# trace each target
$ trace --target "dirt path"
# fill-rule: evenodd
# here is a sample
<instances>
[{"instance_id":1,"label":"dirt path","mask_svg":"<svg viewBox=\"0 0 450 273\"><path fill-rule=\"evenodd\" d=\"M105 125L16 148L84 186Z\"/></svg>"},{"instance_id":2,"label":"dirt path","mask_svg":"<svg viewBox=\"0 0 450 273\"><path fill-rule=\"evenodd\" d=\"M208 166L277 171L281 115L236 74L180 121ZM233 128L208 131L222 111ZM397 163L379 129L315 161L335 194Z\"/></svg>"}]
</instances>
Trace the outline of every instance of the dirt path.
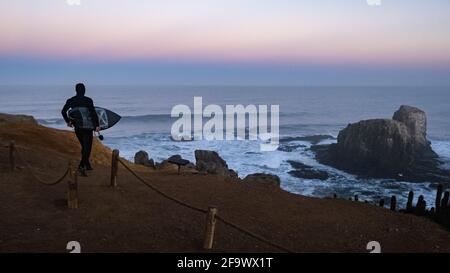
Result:
<instances>
[{"instance_id":1,"label":"dirt path","mask_svg":"<svg viewBox=\"0 0 450 273\"><path fill-rule=\"evenodd\" d=\"M22 167L14 173L9 172L6 149L0 149L0 252L65 252L66 243L73 240L81 242L83 252L202 252L205 215L180 206L156 193L138 181L122 168L119 172L119 187L115 189L108 186L110 168L98 162L88 178L79 178L79 209L71 210L66 208L66 196L67 184L63 183L50 187L37 184ZM220 215L274 242L297 252L367 252L366 246L369 241L379 241L384 252L450 252L450 232L424 218L389 211L372 205L337 199L322 199L299 196L280 190L248 185L239 182L224 180L217 177L191 174L182 175L154 172L142 172L142 167L140 174L157 187L170 195L202 208L214 205L218 207ZM51 180L62 173L72 155L46 149L45 144L39 147L19 141L23 155L41 177ZM214 251L223 252L277 252L277 250L218 222Z\"/></svg>"}]
</instances>

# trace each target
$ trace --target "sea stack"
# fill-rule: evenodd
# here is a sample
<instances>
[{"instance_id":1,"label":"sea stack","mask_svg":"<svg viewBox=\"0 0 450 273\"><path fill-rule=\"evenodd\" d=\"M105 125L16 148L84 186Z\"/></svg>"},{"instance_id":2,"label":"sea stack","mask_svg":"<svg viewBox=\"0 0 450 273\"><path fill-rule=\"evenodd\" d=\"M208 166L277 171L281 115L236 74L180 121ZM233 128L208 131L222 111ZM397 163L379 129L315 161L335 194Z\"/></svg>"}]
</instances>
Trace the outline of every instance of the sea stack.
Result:
<instances>
[{"instance_id":1,"label":"sea stack","mask_svg":"<svg viewBox=\"0 0 450 273\"><path fill-rule=\"evenodd\" d=\"M312 148L316 153L316 157L320 162L355 174L372 177L391 178L409 181L450 181L450 172L439 168L438 156L432 149L430 143L426 137L427 118L425 112L415 107L403 105L394 114L392 119L373 119L360 121L349 125L339 132L337 143L329 145L317 145Z\"/></svg>"}]
</instances>

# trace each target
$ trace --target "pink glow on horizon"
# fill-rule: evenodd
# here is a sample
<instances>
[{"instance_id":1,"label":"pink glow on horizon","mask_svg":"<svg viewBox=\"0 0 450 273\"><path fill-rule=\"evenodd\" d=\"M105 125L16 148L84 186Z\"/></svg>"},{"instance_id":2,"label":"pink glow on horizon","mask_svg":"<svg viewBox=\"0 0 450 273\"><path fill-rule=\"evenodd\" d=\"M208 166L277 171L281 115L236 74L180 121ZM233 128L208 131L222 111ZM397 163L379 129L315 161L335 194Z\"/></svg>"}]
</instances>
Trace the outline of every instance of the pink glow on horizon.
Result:
<instances>
[{"instance_id":1,"label":"pink glow on horizon","mask_svg":"<svg viewBox=\"0 0 450 273\"><path fill-rule=\"evenodd\" d=\"M299 63L330 64L417 65L450 65L450 38L448 26L449 19L442 17L446 14L431 6L434 20L425 21L427 15L419 10L398 11L393 7L387 6L375 11L362 6L359 13L337 8L331 11L318 9L310 5L298 10L268 10L259 13L233 0L229 0L230 6L210 6L185 4L180 6L160 4L150 7L136 2L132 7L119 5L117 1L111 1L109 6L101 6L105 1L95 0L76 8L46 0L40 9L29 7L19 0L17 4L0 4L0 31L2 39L0 46L0 56L21 56L99 61L110 61L160 59L188 61L234 62L248 63L259 62L295 64ZM235 10L238 6L244 10Z\"/></svg>"}]
</instances>

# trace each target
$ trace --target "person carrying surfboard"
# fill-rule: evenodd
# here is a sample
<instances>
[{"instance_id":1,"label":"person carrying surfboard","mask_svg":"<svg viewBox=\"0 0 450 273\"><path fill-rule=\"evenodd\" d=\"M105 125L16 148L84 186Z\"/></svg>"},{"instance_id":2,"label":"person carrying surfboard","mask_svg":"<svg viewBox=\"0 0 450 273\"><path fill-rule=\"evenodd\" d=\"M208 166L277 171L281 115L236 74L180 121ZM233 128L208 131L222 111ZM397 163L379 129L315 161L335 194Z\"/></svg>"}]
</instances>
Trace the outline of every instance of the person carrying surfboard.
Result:
<instances>
[{"instance_id":1,"label":"person carrying surfboard","mask_svg":"<svg viewBox=\"0 0 450 273\"><path fill-rule=\"evenodd\" d=\"M74 126L76 135L81 145L81 159L78 170L81 176L87 176L86 171L93 169L90 163L90 156L92 148L93 138L93 131L100 132L99 119L95 110L93 100L90 98L85 96L85 85L79 82L76 86L76 96L68 99L65 104L61 112L64 119L68 126L73 128ZM80 119L71 119L68 114L68 111L77 108L86 111L88 118L82 117L80 115ZM87 121L91 123L90 127L86 125Z\"/></svg>"}]
</instances>

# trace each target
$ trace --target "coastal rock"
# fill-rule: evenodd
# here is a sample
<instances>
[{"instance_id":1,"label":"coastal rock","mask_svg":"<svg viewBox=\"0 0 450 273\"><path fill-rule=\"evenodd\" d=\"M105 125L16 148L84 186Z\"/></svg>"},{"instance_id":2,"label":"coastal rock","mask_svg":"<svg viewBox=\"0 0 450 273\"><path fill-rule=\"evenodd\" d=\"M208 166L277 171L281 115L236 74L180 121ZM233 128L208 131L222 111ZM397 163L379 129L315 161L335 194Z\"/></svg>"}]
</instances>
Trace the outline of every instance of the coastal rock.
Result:
<instances>
[{"instance_id":1,"label":"coastal rock","mask_svg":"<svg viewBox=\"0 0 450 273\"><path fill-rule=\"evenodd\" d=\"M425 112L415 107L404 105L402 105L399 110L396 111L393 116L393 120L395 120L405 124L413 141L414 147L414 152L418 155L433 153L430 147L430 142L426 139L427 124L427 120Z\"/></svg>"},{"instance_id":2,"label":"coastal rock","mask_svg":"<svg viewBox=\"0 0 450 273\"><path fill-rule=\"evenodd\" d=\"M229 169L227 164L225 160L220 157L217 152L213 151L203 150L195 150L196 167L199 172L219 175L224 176L235 176Z\"/></svg>"},{"instance_id":3,"label":"coastal rock","mask_svg":"<svg viewBox=\"0 0 450 273\"><path fill-rule=\"evenodd\" d=\"M174 164L180 167L180 172L198 173L199 172L195 169L195 165L188 160L184 159L179 155L175 155L173 156L172 156L167 159L168 163Z\"/></svg>"},{"instance_id":4,"label":"coastal rock","mask_svg":"<svg viewBox=\"0 0 450 273\"><path fill-rule=\"evenodd\" d=\"M295 177L307 179L313 179L326 180L330 177L329 176L328 172L320 170L316 170L311 166L309 166L300 162L289 160L288 163L296 170L289 171L288 173L293 176Z\"/></svg>"},{"instance_id":5,"label":"coastal rock","mask_svg":"<svg viewBox=\"0 0 450 273\"><path fill-rule=\"evenodd\" d=\"M394 120L384 119L375 119L371 120L365 120L349 125L338 134L338 143L336 147L336 154L343 164L349 164L357 169L365 169L369 168L377 170L392 170L393 174L397 174L401 170L405 169L413 163L415 157L414 150L414 142L405 124Z\"/></svg>"},{"instance_id":6,"label":"coastal rock","mask_svg":"<svg viewBox=\"0 0 450 273\"><path fill-rule=\"evenodd\" d=\"M157 163L155 167L157 170L164 171L174 172L178 172L178 165L171 163L167 160L163 160L161 163Z\"/></svg>"},{"instance_id":7,"label":"coastal rock","mask_svg":"<svg viewBox=\"0 0 450 273\"><path fill-rule=\"evenodd\" d=\"M164 171L176 172L187 173L198 173L194 164L188 160L182 158L181 155L174 155L163 161L161 163L157 163L156 165L156 169Z\"/></svg>"},{"instance_id":8,"label":"coastal rock","mask_svg":"<svg viewBox=\"0 0 450 273\"><path fill-rule=\"evenodd\" d=\"M188 173L199 173L199 172L196 168L196 166L192 163L191 162L183 166L181 166L181 172Z\"/></svg>"},{"instance_id":9,"label":"coastal rock","mask_svg":"<svg viewBox=\"0 0 450 273\"><path fill-rule=\"evenodd\" d=\"M248 175L243 179L243 181L242 182L256 185L260 185L272 187L280 188L280 183L281 185L280 179L278 176L270 174L262 173L256 173Z\"/></svg>"},{"instance_id":10,"label":"coastal rock","mask_svg":"<svg viewBox=\"0 0 450 273\"><path fill-rule=\"evenodd\" d=\"M394 119L377 119L365 120L349 125L338 133L337 144L313 146L311 150L315 152L318 161L352 173L372 177L391 178L409 181L446 181L450 180L448 176L449 172L438 168L439 162L436 155L432 150L429 142L426 138L426 115L422 110L409 106L402 106L394 115Z\"/></svg>"},{"instance_id":11,"label":"coastal rock","mask_svg":"<svg viewBox=\"0 0 450 273\"><path fill-rule=\"evenodd\" d=\"M0 125L10 124L14 124L33 125L37 125L38 123L34 118L33 116L23 115L13 115L0 113Z\"/></svg>"},{"instance_id":12,"label":"coastal rock","mask_svg":"<svg viewBox=\"0 0 450 273\"><path fill-rule=\"evenodd\" d=\"M173 155L167 159L167 161L173 164L175 164L181 166L185 166L191 163L192 164L189 160L186 160L181 157L181 155Z\"/></svg>"},{"instance_id":13,"label":"coastal rock","mask_svg":"<svg viewBox=\"0 0 450 273\"><path fill-rule=\"evenodd\" d=\"M135 154L134 161L135 164L143 165L149 167L155 167L155 165L153 159L149 159L149 155L146 151L142 151L142 150Z\"/></svg>"},{"instance_id":14,"label":"coastal rock","mask_svg":"<svg viewBox=\"0 0 450 273\"><path fill-rule=\"evenodd\" d=\"M185 173L194 173L196 174L200 172L196 169L196 166L192 163L188 161L189 162L185 165L180 165L180 172Z\"/></svg>"},{"instance_id":15,"label":"coastal rock","mask_svg":"<svg viewBox=\"0 0 450 273\"><path fill-rule=\"evenodd\" d=\"M239 179L238 173L234 170L233 169L229 169L229 176L234 179Z\"/></svg>"}]
</instances>

